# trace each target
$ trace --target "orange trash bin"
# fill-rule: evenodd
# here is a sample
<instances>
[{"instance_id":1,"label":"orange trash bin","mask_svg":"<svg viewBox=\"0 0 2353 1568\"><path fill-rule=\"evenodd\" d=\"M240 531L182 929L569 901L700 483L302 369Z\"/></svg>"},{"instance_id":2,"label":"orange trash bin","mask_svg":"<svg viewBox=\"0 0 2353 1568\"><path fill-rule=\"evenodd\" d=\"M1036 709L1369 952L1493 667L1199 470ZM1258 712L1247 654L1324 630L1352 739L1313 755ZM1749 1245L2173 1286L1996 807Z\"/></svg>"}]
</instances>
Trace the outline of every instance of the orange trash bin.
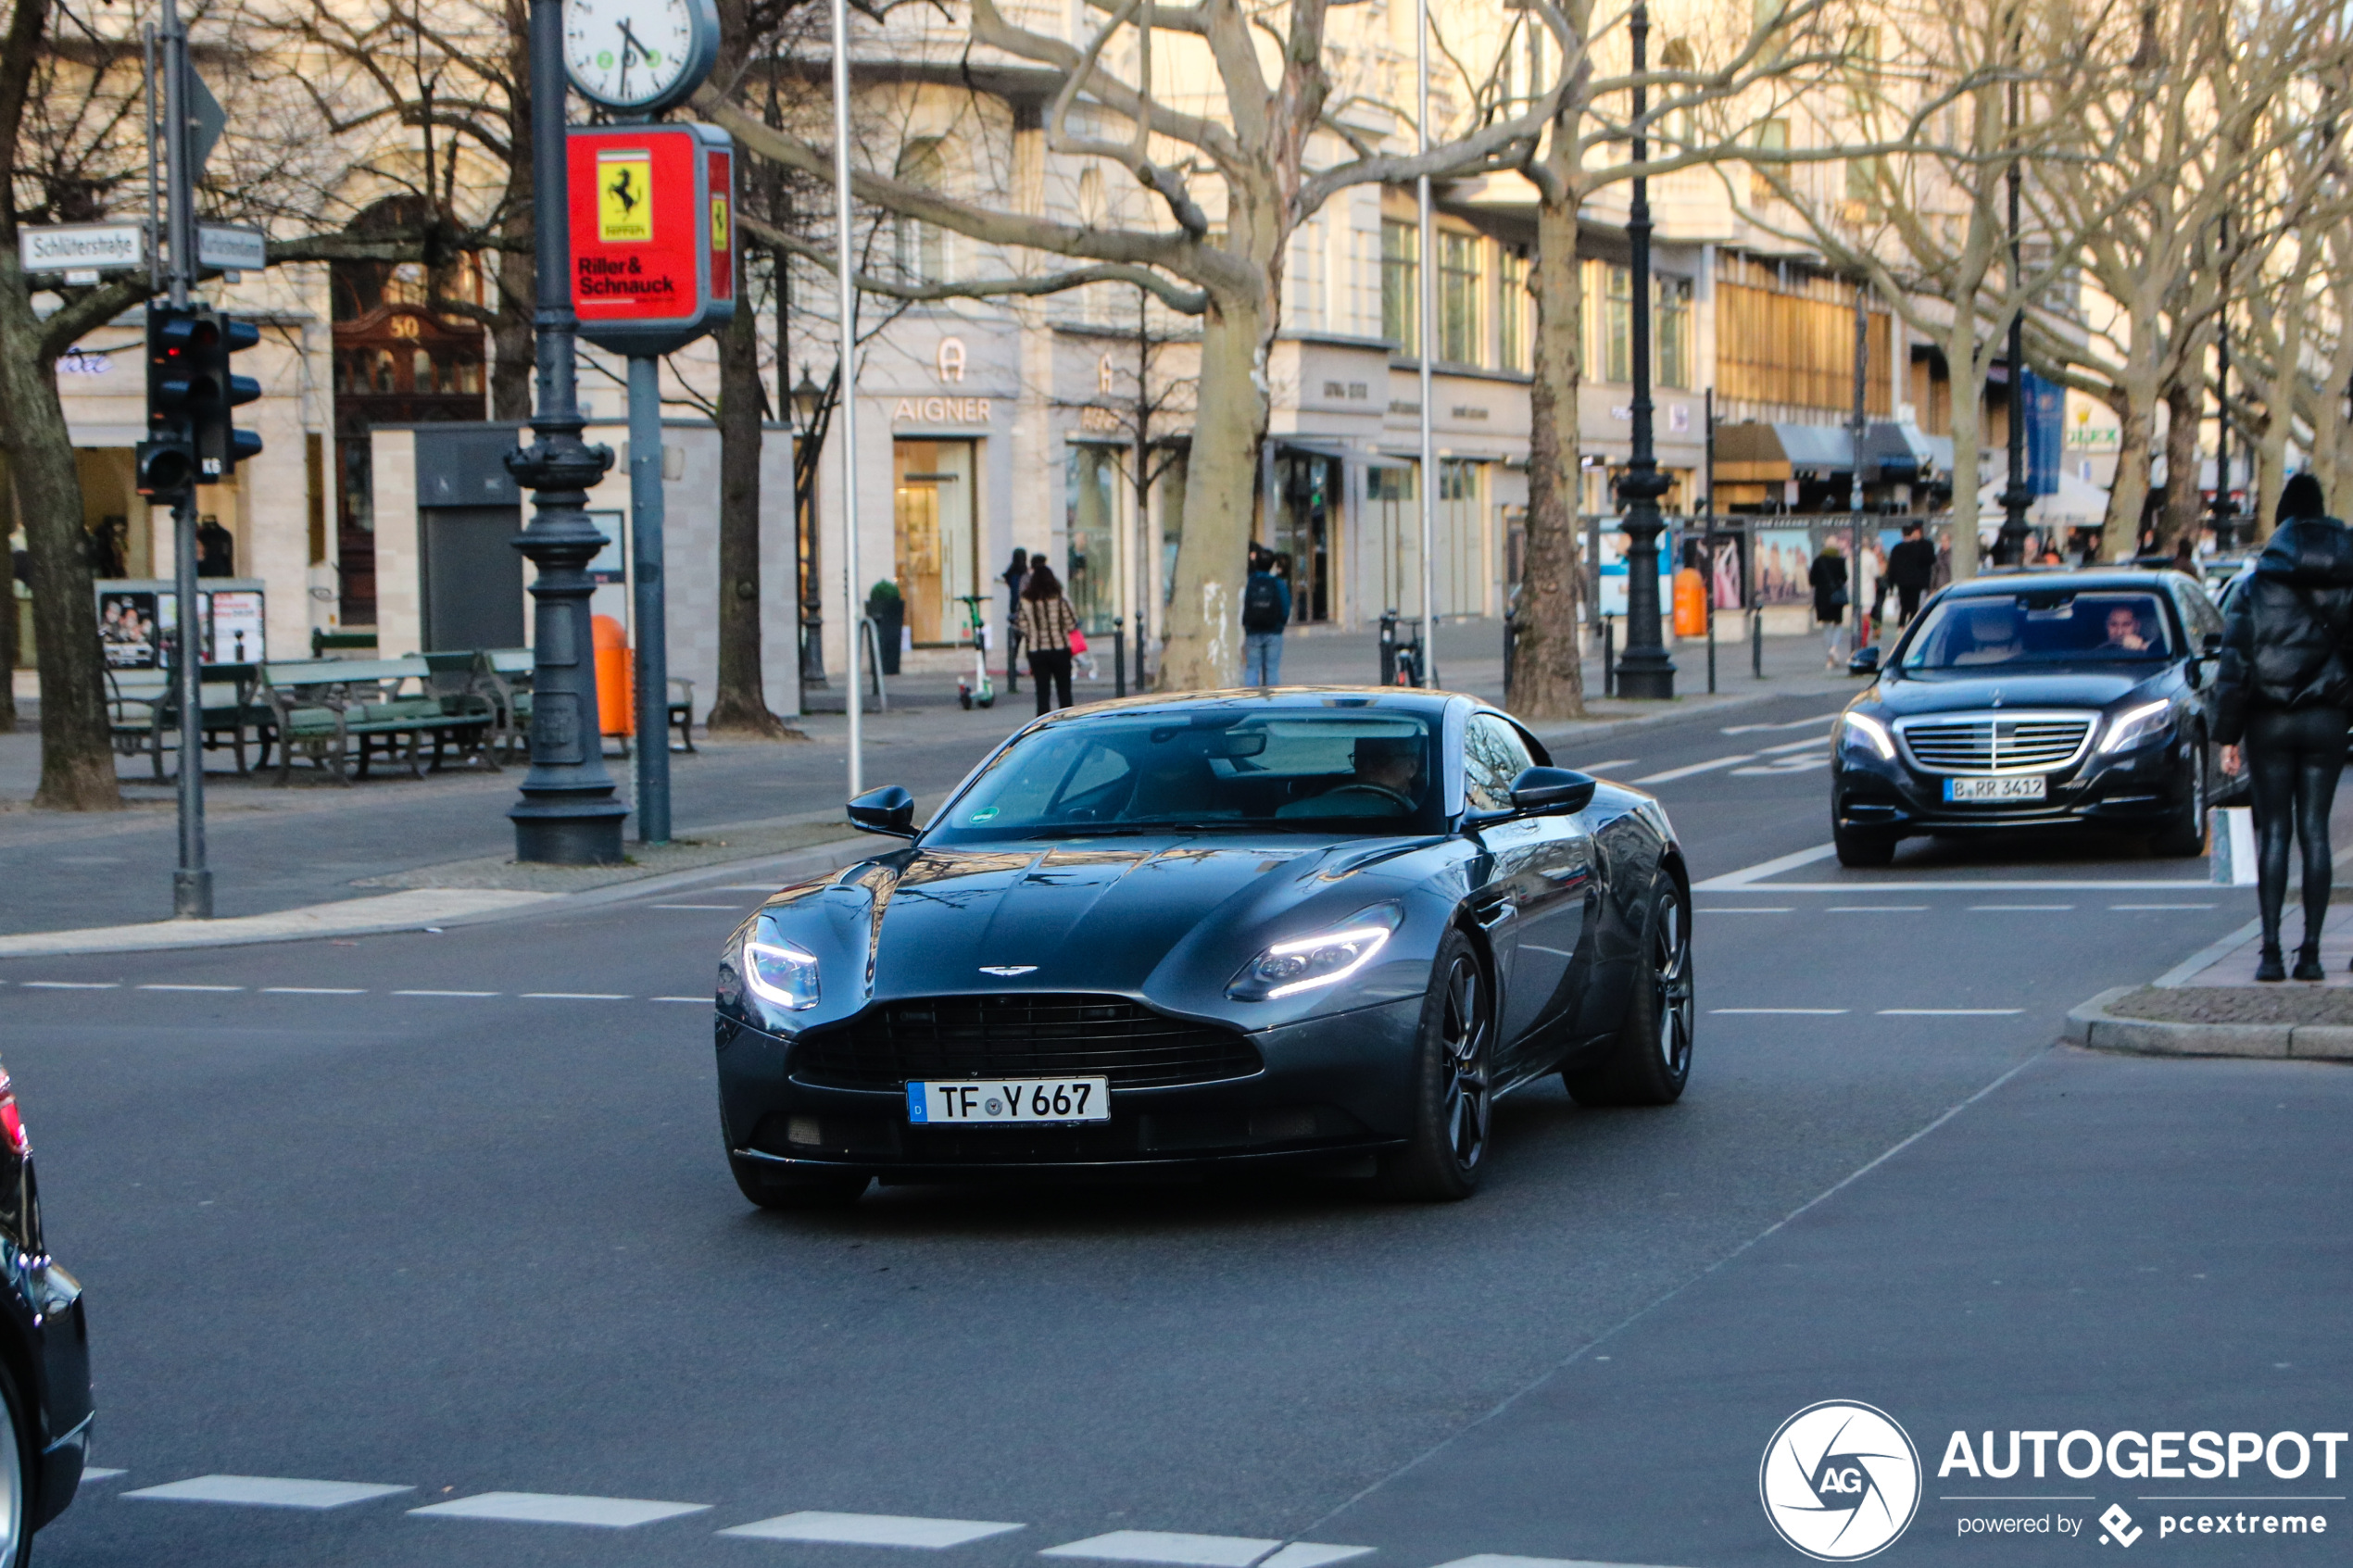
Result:
<instances>
[{"instance_id":1,"label":"orange trash bin","mask_svg":"<svg viewBox=\"0 0 2353 1568\"><path fill-rule=\"evenodd\" d=\"M634 734L634 674L632 654L623 626L613 617L598 614L592 617L592 639L595 654L600 734L607 736Z\"/></svg>"},{"instance_id":2,"label":"orange trash bin","mask_svg":"<svg viewBox=\"0 0 2353 1568\"><path fill-rule=\"evenodd\" d=\"M1696 568L1685 567L1677 571L1673 584L1673 632L1680 638L1705 637L1707 628L1706 587L1702 574Z\"/></svg>"}]
</instances>

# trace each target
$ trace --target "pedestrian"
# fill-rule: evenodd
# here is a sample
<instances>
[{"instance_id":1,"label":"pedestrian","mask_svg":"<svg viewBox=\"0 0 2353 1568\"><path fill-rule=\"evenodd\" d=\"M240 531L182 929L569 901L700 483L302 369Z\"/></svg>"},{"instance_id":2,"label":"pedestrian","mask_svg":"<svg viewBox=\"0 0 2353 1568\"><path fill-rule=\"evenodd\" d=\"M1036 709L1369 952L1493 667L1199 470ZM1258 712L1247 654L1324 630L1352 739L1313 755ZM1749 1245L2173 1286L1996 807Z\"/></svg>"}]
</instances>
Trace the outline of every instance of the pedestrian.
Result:
<instances>
[{"instance_id":1,"label":"pedestrian","mask_svg":"<svg viewBox=\"0 0 2353 1568\"><path fill-rule=\"evenodd\" d=\"M2273 982L2286 978L2279 939L2292 834L2301 843L2304 932L2293 975L2297 980L2323 980L2318 947L2334 880L2328 826L2353 710L2353 530L2325 514L2325 499L2316 478L2296 474L2283 489L2277 528L2243 588L2233 597L2217 671L2215 738L2223 743L2222 766L2229 774L2250 771L2253 812L2259 838L2259 897L2261 946L2256 979Z\"/></svg>"},{"instance_id":2,"label":"pedestrian","mask_svg":"<svg viewBox=\"0 0 2353 1568\"><path fill-rule=\"evenodd\" d=\"M1037 712L1040 715L1073 703L1071 635L1078 630L1077 618L1050 566L1038 558L1026 575L1018 609L1018 631L1027 646L1027 659L1037 692Z\"/></svg>"},{"instance_id":3,"label":"pedestrian","mask_svg":"<svg viewBox=\"0 0 2353 1568\"><path fill-rule=\"evenodd\" d=\"M1938 561L1934 547L1924 536L1924 525L1916 521L1904 523L1901 539L1889 552L1888 573L1898 597L1899 623L1907 626L1916 616L1924 594L1932 584Z\"/></svg>"},{"instance_id":4,"label":"pedestrian","mask_svg":"<svg viewBox=\"0 0 2353 1568\"><path fill-rule=\"evenodd\" d=\"M1244 635L1243 684L1247 686L1266 687L1279 684L1284 634L1291 610L1290 588L1279 573L1280 558L1255 544L1251 550L1251 568L1242 595L1241 620Z\"/></svg>"},{"instance_id":5,"label":"pedestrian","mask_svg":"<svg viewBox=\"0 0 2353 1568\"><path fill-rule=\"evenodd\" d=\"M204 514L196 531L198 559L196 573L199 577L231 577L234 575L234 538L214 514Z\"/></svg>"},{"instance_id":6,"label":"pedestrian","mask_svg":"<svg viewBox=\"0 0 2353 1568\"><path fill-rule=\"evenodd\" d=\"M1851 602L1848 588L1848 564L1836 540L1828 540L1808 569L1807 579L1812 591L1815 616L1825 631L1826 669L1836 670L1843 645L1845 613Z\"/></svg>"},{"instance_id":7,"label":"pedestrian","mask_svg":"<svg viewBox=\"0 0 2353 1568\"><path fill-rule=\"evenodd\" d=\"M1009 589L1007 666L1008 691L1017 692L1019 661L1021 658L1020 611L1023 587L1030 570L1028 551L1016 546L1012 552L1009 567L1000 576Z\"/></svg>"}]
</instances>

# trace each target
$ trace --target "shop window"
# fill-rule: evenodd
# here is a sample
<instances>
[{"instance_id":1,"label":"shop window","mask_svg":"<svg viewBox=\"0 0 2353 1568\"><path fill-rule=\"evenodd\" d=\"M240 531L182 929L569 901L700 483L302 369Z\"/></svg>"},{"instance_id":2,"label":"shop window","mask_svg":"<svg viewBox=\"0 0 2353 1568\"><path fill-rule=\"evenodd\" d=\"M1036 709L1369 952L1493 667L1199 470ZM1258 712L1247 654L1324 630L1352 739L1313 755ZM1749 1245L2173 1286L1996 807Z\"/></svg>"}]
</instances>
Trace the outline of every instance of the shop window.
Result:
<instances>
[{"instance_id":1,"label":"shop window","mask_svg":"<svg viewBox=\"0 0 2353 1568\"><path fill-rule=\"evenodd\" d=\"M1692 385L1692 283L1689 278L1664 276L1655 278L1655 378L1663 387L1688 388Z\"/></svg>"},{"instance_id":2,"label":"shop window","mask_svg":"<svg viewBox=\"0 0 2353 1568\"><path fill-rule=\"evenodd\" d=\"M1382 335L1399 345L1398 353L1410 357L1418 354L1418 225L1396 220L1382 221L1381 287Z\"/></svg>"},{"instance_id":3,"label":"shop window","mask_svg":"<svg viewBox=\"0 0 2353 1568\"><path fill-rule=\"evenodd\" d=\"M1528 350L1529 343L1528 323L1530 302L1528 291L1528 263L1524 257L1506 248L1499 251L1496 296L1498 365L1503 370L1524 371L1529 370Z\"/></svg>"},{"instance_id":4,"label":"shop window","mask_svg":"<svg viewBox=\"0 0 2353 1568\"><path fill-rule=\"evenodd\" d=\"M1443 232L1440 236L1440 358L1451 362L1474 366L1482 360L1478 342L1479 327L1480 238L1475 235Z\"/></svg>"},{"instance_id":5,"label":"shop window","mask_svg":"<svg viewBox=\"0 0 2353 1568\"><path fill-rule=\"evenodd\" d=\"M1083 627L1090 635L1110 633L1112 617L1120 614L1118 532L1125 489L1123 453L1119 448L1073 443L1066 458L1066 533L1064 590Z\"/></svg>"},{"instance_id":6,"label":"shop window","mask_svg":"<svg viewBox=\"0 0 2353 1568\"><path fill-rule=\"evenodd\" d=\"M942 282L946 275L946 241L943 230L903 214L893 220L895 261L901 277L913 282ZM945 159L937 138L912 142L897 160L896 176L900 182L923 191L937 191L944 183Z\"/></svg>"},{"instance_id":7,"label":"shop window","mask_svg":"<svg viewBox=\"0 0 2353 1568\"><path fill-rule=\"evenodd\" d=\"M429 351L420 348L413 351L411 360L413 389L416 393L429 395L441 390L436 382L434 364Z\"/></svg>"}]
</instances>

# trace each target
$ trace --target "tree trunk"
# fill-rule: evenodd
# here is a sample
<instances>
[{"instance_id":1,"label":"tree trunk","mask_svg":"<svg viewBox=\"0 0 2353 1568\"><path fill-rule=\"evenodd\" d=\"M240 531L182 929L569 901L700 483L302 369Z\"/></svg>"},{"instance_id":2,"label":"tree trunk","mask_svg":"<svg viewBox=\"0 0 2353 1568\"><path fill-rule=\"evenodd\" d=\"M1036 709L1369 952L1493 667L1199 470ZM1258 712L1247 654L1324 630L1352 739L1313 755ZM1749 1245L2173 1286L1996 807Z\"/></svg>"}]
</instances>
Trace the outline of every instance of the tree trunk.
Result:
<instances>
[{"instance_id":1,"label":"tree trunk","mask_svg":"<svg viewBox=\"0 0 2353 1568\"><path fill-rule=\"evenodd\" d=\"M1196 417L1188 468L1183 525L1157 689L1170 692L1232 687L1240 671L1239 586L1246 573L1255 475L1268 415L1265 364L1265 310L1249 296L1216 290L1203 319Z\"/></svg>"},{"instance_id":2,"label":"tree trunk","mask_svg":"<svg viewBox=\"0 0 2353 1568\"><path fill-rule=\"evenodd\" d=\"M41 696L42 771L34 806L79 810L120 809L121 803L105 704L104 676L78 473L51 360L39 352L40 335L11 233L0 257L0 447L7 454L29 550Z\"/></svg>"},{"instance_id":3,"label":"tree trunk","mask_svg":"<svg viewBox=\"0 0 2353 1568\"><path fill-rule=\"evenodd\" d=\"M0 734L13 734L18 719L13 680L19 637L17 603L13 574L12 553L0 540Z\"/></svg>"},{"instance_id":4,"label":"tree trunk","mask_svg":"<svg viewBox=\"0 0 2353 1568\"><path fill-rule=\"evenodd\" d=\"M2182 538L2195 537L2201 511L2199 458L2201 374L2194 370L2174 377L2164 390L2169 420L2165 441L2168 472L2164 506L2158 521L2158 553L2171 555ZM2184 357L2187 364L2194 367L2203 362L2202 345Z\"/></svg>"},{"instance_id":5,"label":"tree trunk","mask_svg":"<svg viewBox=\"0 0 2353 1568\"><path fill-rule=\"evenodd\" d=\"M510 43L505 62L510 101L507 123L510 145L503 221L499 231L503 247L496 257L495 300L497 313L490 328L493 364L490 385L490 416L497 420L526 421L531 416L535 351L534 329L536 287L533 249L534 195L534 148L530 114L527 5L510 0L506 7Z\"/></svg>"},{"instance_id":6,"label":"tree trunk","mask_svg":"<svg viewBox=\"0 0 2353 1568\"><path fill-rule=\"evenodd\" d=\"M1953 581L1967 581L1978 574L1980 557L1978 495L1980 486L1981 421L1984 381L1979 368L1969 314L1964 310L1948 334L1945 345L1947 368L1952 374L1950 432L1954 450L1950 568Z\"/></svg>"},{"instance_id":7,"label":"tree trunk","mask_svg":"<svg viewBox=\"0 0 2353 1568\"><path fill-rule=\"evenodd\" d=\"M2120 429L2119 451L2104 521L2100 553L2103 560L2113 562L2130 559L2137 549L2140 525L2150 488L2149 476L2155 434L2156 380L2153 365L2129 364L2115 396Z\"/></svg>"},{"instance_id":8,"label":"tree trunk","mask_svg":"<svg viewBox=\"0 0 2353 1568\"><path fill-rule=\"evenodd\" d=\"M1577 194L1539 206L1539 243L1531 269L1536 314L1531 408L1529 495L1522 576L1516 616L1516 638L1506 705L1516 714L1534 721L1585 717L1579 610L1584 585L1577 523L1580 497L1578 408L1580 379L1581 287L1579 273Z\"/></svg>"},{"instance_id":9,"label":"tree trunk","mask_svg":"<svg viewBox=\"0 0 2353 1568\"><path fill-rule=\"evenodd\" d=\"M762 667L761 523L761 472L763 389L760 378L756 313L739 307L729 326L717 336L720 390L716 420L721 441L719 646L717 688L707 725L711 731L781 739L786 726L766 708Z\"/></svg>"}]
</instances>

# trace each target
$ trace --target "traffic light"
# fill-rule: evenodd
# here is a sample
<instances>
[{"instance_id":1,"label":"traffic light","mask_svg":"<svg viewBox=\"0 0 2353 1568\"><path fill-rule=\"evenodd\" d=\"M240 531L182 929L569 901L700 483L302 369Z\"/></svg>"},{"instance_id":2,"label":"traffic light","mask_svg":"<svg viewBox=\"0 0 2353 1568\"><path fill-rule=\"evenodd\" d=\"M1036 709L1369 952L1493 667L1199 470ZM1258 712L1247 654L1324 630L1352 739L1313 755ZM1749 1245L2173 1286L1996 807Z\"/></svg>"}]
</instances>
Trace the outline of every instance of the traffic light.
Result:
<instances>
[{"instance_id":1,"label":"traffic light","mask_svg":"<svg viewBox=\"0 0 2353 1568\"><path fill-rule=\"evenodd\" d=\"M218 332L196 308L151 303L147 311L146 366L147 439L138 444L134 456L140 494L157 501L176 497L195 480L196 407L200 395L195 383L196 339Z\"/></svg>"},{"instance_id":2,"label":"traffic light","mask_svg":"<svg viewBox=\"0 0 2353 1568\"><path fill-rule=\"evenodd\" d=\"M218 312L207 311L210 332L197 333L195 349L201 383L208 394L196 407L195 452L199 483L225 483L238 462L257 456L263 448L258 433L234 428L233 408L258 398L261 389L258 380L233 373L231 355L257 345L260 336L256 326Z\"/></svg>"}]
</instances>

